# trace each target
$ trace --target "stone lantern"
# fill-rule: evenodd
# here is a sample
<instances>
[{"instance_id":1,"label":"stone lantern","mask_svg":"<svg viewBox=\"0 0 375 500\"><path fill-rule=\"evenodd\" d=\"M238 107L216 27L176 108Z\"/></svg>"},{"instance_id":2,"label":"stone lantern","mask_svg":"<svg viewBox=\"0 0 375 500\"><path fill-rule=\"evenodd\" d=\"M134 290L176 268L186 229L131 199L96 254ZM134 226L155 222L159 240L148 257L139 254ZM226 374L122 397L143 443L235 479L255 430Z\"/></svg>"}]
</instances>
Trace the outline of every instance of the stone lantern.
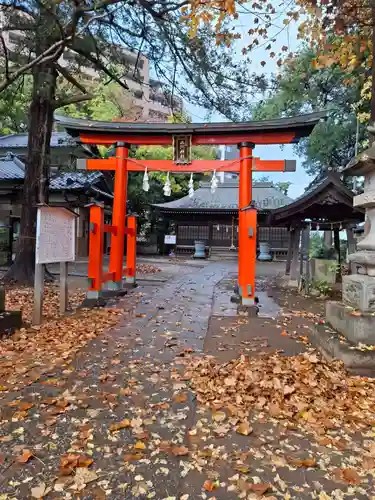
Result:
<instances>
[{"instance_id":1,"label":"stone lantern","mask_svg":"<svg viewBox=\"0 0 375 500\"><path fill-rule=\"evenodd\" d=\"M343 171L345 176L365 176L364 189L364 193L354 197L353 202L354 206L362 207L366 209L366 216L365 231L363 239L357 245L357 251L349 255L349 259L354 265L354 269L357 265L358 273L343 277L343 302L365 312L375 312L375 141L372 146L356 157L352 159ZM369 132L375 135L375 127L369 127Z\"/></svg>"}]
</instances>

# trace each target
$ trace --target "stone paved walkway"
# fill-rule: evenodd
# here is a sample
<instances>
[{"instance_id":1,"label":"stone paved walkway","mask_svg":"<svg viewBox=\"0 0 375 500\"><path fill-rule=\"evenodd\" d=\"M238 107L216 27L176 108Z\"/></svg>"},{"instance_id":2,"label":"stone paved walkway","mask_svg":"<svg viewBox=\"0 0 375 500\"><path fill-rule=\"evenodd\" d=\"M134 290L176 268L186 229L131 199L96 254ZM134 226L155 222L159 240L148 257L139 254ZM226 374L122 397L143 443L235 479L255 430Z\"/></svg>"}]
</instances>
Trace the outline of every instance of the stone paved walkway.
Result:
<instances>
[{"instance_id":1,"label":"stone paved walkway","mask_svg":"<svg viewBox=\"0 0 375 500\"><path fill-rule=\"evenodd\" d=\"M234 499L239 498L260 498L265 493L277 498L344 498L372 498L374 492L371 480L355 487L332 480L331 469L358 464L364 442L372 436L356 436L355 440L346 435L348 444L340 448L323 446L309 435L283 423L267 420L261 411L251 416L253 431L250 436L240 435L220 428L223 414L213 416L208 409L197 406L188 383L180 379L181 367L175 359L184 361L192 352L203 352L210 315L230 316L222 285L214 295L216 285L225 278L228 286L236 265L215 263L201 268L182 266L180 275L164 284L139 288L124 300L138 302L133 317L122 321L111 331L96 338L74 359L16 393L4 394L1 403L0 458L0 499L59 498L104 499L128 499L143 498L193 500L200 498ZM319 468L291 467L285 456L301 459L313 456ZM267 336L267 327L261 333Z\"/></svg>"},{"instance_id":2,"label":"stone paved walkway","mask_svg":"<svg viewBox=\"0 0 375 500\"><path fill-rule=\"evenodd\" d=\"M178 458L167 456L150 458L157 446L158 439L181 441L185 438L180 422L187 419L185 403L170 403L174 392L170 362L187 346L195 350L202 350L212 306L214 286L229 270L218 263L201 268L186 267L186 273L163 286L139 288L133 293L142 295L131 321L120 323L117 328L93 341L68 365L51 373L18 393L6 394L1 403L2 426L0 442L1 460L0 491L12 498L30 498L30 490L41 482L53 490L48 495L52 497L75 493L69 486L70 477L60 493L53 489L58 474L61 456L75 450L92 458L99 478L88 491L93 489L93 495L103 495L112 498L136 498L134 487L140 486L153 493L153 497L159 499L175 494L179 488ZM137 472L152 482L152 486L134 479L132 462L125 466L124 455L144 452L133 447L141 438L145 438L154 435L153 449L148 448L144 459L137 464ZM133 420L131 433L128 429L112 434L110 426L125 419ZM22 466L13 459L28 449L36 456ZM17 421L17 402L31 406L22 420ZM172 411L170 417L166 411L170 404ZM143 422L148 420L146 430Z\"/></svg>"}]
</instances>

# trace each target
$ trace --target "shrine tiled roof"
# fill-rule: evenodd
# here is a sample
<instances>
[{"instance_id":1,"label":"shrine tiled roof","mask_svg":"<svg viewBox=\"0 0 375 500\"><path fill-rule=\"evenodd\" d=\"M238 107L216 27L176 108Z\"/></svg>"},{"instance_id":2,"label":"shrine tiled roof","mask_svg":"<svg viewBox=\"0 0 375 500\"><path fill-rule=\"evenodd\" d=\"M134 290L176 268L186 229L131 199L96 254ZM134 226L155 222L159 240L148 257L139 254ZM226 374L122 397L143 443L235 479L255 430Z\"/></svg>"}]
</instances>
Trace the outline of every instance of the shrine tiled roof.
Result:
<instances>
[{"instance_id":1,"label":"shrine tiled roof","mask_svg":"<svg viewBox=\"0 0 375 500\"><path fill-rule=\"evenodd\" d=\"M103 174L99 171L85 172L68 171L64 172L61 172L51 177L49 189L53 191L66 190L64 189L75 190L85 189L85 185L95 185L102 178ZM25 169L24 163L14 153L8 153L5 155L0 157L0 181L12 181L16 182L23 181L24 177Z\"/></svg>"},{"instance_id":2,"label":"shrine tiled roof","mask_svg":"<svg viewBox=\"0 0 375 500\"><path fill-rule=\"evenodd\" d=\"M238 180L225 180L225 182L219 185L215 192L211 194L210 183L208 182L201 183L200 187L196 190L193 197L186 196L177 200L172 201L165 203L152 205L158 208L163 212L204 211L214 210L212 211L219 211L238 210ZM254 204L258 209L266 211L281 207L294 201L284 194L274 186L272 182L254 182L252 191Z\"/></svg>"},{"instance_id":3,"label":"shrine tiled roof","mask_svg":"<svg viewBox=\"0 0 375 500\"><path fill-rule=\"evenodd\" d=\"M271 218L272 224L279 224L294 221L318 221L321 226L339 221L362 220L364 211L359 207L353 207L353 192L348 189L342 181L338 172L328 171L316 177L303 194L291 203L283 207L279 207L272 211Z\"/></svg>"},{"instance_id":4,"label":"shrine tiled roof","mask_svg":"<svg viewBox=\"0 0 375 500\"><path fill-rule=\"evenodd\" d=\"M4 150L9 151L16 149L27 149L28 143L28 133L20 133L18 134L12 134L0 136L0 150ZM51 142L50 144L52 148L74 147L74 145L72 141L70 136L65 132L53 132L51 136Z\"/></svg>"},{"instance_id":5,"label":"shrine tiled roof","mask_svg":"<svg viewBox=\"0 0 375 500\"><path fill-rule=\"evenodd\" d=\"M103 174L99 171L85 172L71 172L67 171L62 173L50 179L50 190L61 190L68 189L72 190L79 189L83 189L86 184L94 184L101 178Z\"/></svg>"},{"instance_id":6,"label":"shrine tiled roof","mask_svg":"<svg viewBox=\"0 0 375 500\"><path fill-rule=\"evenodd\" d=\"M22 161L18 159L15 155L9 153L4 156L0 157L0 180L12 181L23 180L24 178L24 165Z\"/></svg>"}]
</instances>

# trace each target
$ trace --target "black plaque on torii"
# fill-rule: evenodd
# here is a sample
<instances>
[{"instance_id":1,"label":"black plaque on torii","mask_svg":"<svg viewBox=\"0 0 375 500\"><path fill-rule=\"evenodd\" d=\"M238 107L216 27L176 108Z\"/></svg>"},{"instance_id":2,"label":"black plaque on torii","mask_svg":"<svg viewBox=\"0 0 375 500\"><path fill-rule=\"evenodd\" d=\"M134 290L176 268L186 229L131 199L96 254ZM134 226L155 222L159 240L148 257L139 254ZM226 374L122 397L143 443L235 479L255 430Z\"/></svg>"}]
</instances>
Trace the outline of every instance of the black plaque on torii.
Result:
<instances>
[{"instance_id":1,"label":"black plaque on torii","mask_svg":"<svg viewBox=\"0 0 375 500\"><path fill-rule=\"evenodd\" d=\"M173 162L176 164L190 164L192 160L192 152L191 154L192 146L192 135L173 135Z\"/></svg>"}]
</instances>

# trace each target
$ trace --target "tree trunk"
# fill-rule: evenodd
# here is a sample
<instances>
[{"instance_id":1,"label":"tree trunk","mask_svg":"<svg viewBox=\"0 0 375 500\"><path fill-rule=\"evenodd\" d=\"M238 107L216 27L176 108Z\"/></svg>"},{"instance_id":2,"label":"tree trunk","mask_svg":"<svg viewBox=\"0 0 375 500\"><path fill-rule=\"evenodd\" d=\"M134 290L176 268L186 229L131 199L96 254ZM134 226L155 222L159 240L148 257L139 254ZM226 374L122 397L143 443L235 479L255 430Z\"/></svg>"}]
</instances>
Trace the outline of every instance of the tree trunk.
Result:
<instances>
[{"instance_id":1,"label":"tree trunk","mask_svg":"<svg viewBox=\"0 0 375 500\"><path fill-rule=\"evenodd\" d=\"M375 0L371 0L371 7L372 29L372 42L373 52L371 72L372 80L372 90L371 94L370 113L370 124L373 125L375 121L375 60L374 56L375 40ZM369 134L370 136L370 147L375 140L375 136L373 134Z\"/></svg>"},{"instance_id":2,"label":"tree trunk","mask_svg":"<svg viewBox=\"0 0 375 500\"><path fill-rule=\"evenodd\" d=\"M48 189L50 158L50 143L53 124L53 117L57 74L52 61L43 65L35 66L33 72L33 92L29 112L28 152L25 167L25 174L22 197L22 205L20 227L20 234L14 263L6 274L4 279L26 285L32 285L34 280L35 262L35 247L37 203L48 203Z\"/></svg>"}]
</instances>

